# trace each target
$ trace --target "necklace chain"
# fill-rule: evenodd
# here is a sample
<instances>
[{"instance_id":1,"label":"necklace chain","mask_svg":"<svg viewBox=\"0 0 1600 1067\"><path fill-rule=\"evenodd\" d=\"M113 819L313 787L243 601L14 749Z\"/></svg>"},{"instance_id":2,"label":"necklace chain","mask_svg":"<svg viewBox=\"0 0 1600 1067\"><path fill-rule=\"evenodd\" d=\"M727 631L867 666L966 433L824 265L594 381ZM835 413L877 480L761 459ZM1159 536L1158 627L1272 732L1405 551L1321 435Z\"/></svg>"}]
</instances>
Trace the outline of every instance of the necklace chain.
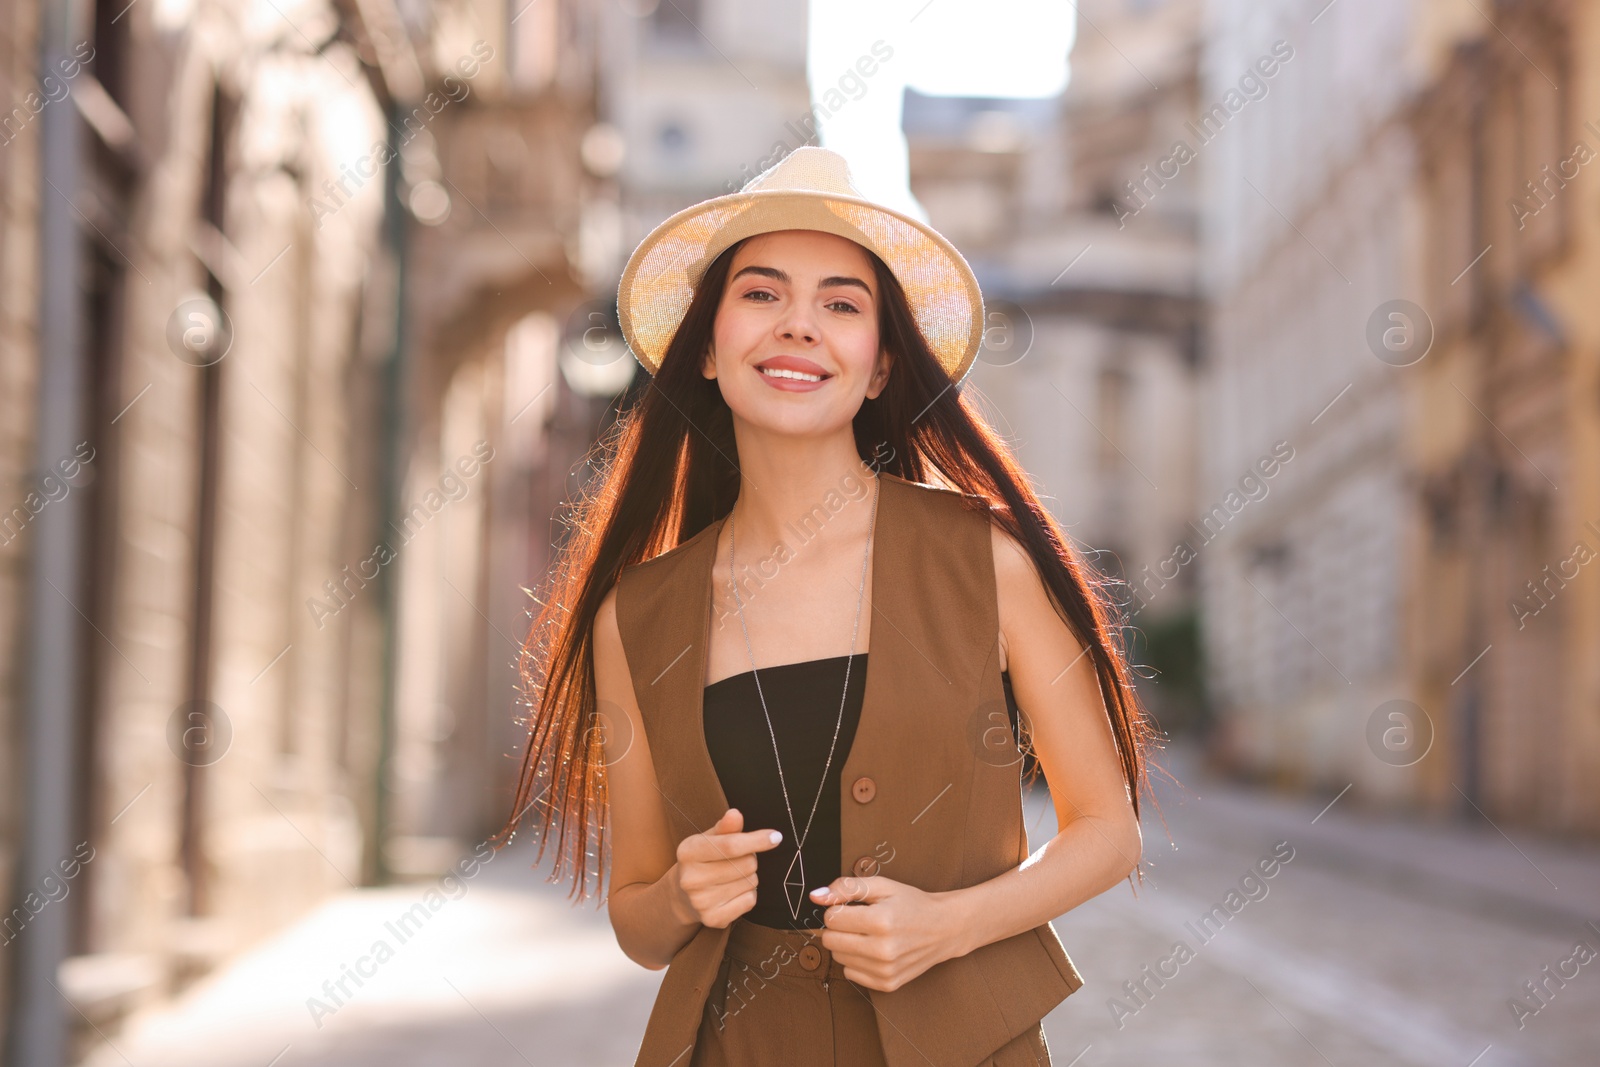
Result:
<instances>
[{"instance_id":1,"label":"necklace chain","mask_svg":"<svg viewBox=\"0 0 1600 1067\"><path fill-rule=\"evenodd\" d=\"M846 658L845 682L834 732L823 774L803 832L797 828L778 751L775 733L759 679L739 591L734 559L736 519L730 510L729 570L742 629L763 713L768 726L787 814L795 842L796 857L790 869L799 864L802 885L804 881L802 854L804 842L808 837L833 758L842 724L844 709L848 697L850 672L854 657L866 581L866 571L872 547L877 513L878 495L881 485L875 471L874 476L875 487L873 507L858 585L858 600L849 654ZM792 918L798 918L798 909L791 896L790 910ZM785 887L787 892L788 880L786 876Z\"/></svg>"}]
</instances>

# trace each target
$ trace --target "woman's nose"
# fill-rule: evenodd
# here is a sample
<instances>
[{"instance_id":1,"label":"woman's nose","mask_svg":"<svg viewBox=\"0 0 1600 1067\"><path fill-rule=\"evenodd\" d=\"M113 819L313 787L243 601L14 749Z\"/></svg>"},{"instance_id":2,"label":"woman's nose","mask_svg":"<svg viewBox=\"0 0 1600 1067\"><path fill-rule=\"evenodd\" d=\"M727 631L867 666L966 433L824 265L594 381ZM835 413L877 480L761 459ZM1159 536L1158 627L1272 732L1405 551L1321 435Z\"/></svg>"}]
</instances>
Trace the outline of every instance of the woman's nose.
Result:
<instances>
[{"instance_id":1,"label":"woman's nose","mask_svg":"<svg viewBox=\"0 0 1600 1067\"><path fill-rule=\"evenodd\" d=\"M817 331L808 309L796 304L792 308L779 325L779 336L785 339L798 339L811 344L817 340Z\"/></svg>"}]
</instances>

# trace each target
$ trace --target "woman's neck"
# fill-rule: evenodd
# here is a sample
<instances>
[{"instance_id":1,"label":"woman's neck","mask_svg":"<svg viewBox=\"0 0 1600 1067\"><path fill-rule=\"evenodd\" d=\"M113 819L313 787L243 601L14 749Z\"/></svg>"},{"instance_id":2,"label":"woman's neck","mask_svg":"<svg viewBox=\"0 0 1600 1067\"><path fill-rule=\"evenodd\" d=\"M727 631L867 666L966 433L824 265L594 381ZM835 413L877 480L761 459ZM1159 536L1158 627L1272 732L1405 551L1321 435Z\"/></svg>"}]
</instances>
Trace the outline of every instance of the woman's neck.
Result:
<instances>
[{"instance_id":1,"label":"woman's neck","mask_svg":"<svg viewBox=\"0 0 1600 1067\"><path fill-rule=\"evenodd\" d=\"M833 540L836 534L850 540L866 532L875 490L872 470L860 459L849 431L843 435L820 439L786 437L755 442L740 441L740 495L732 510L739 542L763 553L780 541L794 546L796 538Z\"/></svg>"}]
</instances>

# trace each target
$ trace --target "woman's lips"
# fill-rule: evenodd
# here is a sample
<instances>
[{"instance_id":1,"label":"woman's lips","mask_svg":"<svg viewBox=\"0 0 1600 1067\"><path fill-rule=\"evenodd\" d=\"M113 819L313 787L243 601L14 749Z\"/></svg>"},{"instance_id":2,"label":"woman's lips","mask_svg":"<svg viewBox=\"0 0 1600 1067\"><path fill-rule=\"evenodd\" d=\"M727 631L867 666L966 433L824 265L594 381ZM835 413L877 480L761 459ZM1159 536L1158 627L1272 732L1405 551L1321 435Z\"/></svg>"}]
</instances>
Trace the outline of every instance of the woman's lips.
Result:
<instances>
[{"instance_id":1,"label":"woman's lips","mask_svg":"<svg viewBox=\"0 0 1600 1067\"><path fill-rule=\"evenodd\" d=\"M772 374L767 373L764 369L757 367L757 373L766 383L773 387L784 391L799 392L806 392L813 391L823 386L831 380L831 376L825 377L820 380L811 380Z\"/></svg>"}]
</instances>

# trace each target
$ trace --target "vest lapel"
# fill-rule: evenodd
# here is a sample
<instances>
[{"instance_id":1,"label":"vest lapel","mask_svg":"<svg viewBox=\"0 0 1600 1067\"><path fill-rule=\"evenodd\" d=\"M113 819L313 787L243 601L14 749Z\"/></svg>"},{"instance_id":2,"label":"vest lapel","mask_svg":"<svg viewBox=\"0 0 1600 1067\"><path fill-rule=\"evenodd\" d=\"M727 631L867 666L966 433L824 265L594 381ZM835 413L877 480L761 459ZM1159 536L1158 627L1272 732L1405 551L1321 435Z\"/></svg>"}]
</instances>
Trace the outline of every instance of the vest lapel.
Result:
<instances>
[{"instance_id":1,"label":"vest lapel","mask_svg":"<svg viewBox=\"0 0 1600 1067\"><path fill-rule=\"evenodd\" d=\"M726 522L725 515L700 533L692 561L685 560L684 570L687 583L682 596L674 598L682 614L694 624L685 641L674 642L684 649L681 660L670 670L676 688L664 706L675 720L665 724L668 732L686 742L686 751L673 763L683 779L680 790L692 821L691 831L701 831L713 825L730 806L709 755L704 732L704 681L707 669L713 600L712 573L720 531ZM656 761L659 776L661 772L660 761Z\"/></svg>"}]
</instances>

